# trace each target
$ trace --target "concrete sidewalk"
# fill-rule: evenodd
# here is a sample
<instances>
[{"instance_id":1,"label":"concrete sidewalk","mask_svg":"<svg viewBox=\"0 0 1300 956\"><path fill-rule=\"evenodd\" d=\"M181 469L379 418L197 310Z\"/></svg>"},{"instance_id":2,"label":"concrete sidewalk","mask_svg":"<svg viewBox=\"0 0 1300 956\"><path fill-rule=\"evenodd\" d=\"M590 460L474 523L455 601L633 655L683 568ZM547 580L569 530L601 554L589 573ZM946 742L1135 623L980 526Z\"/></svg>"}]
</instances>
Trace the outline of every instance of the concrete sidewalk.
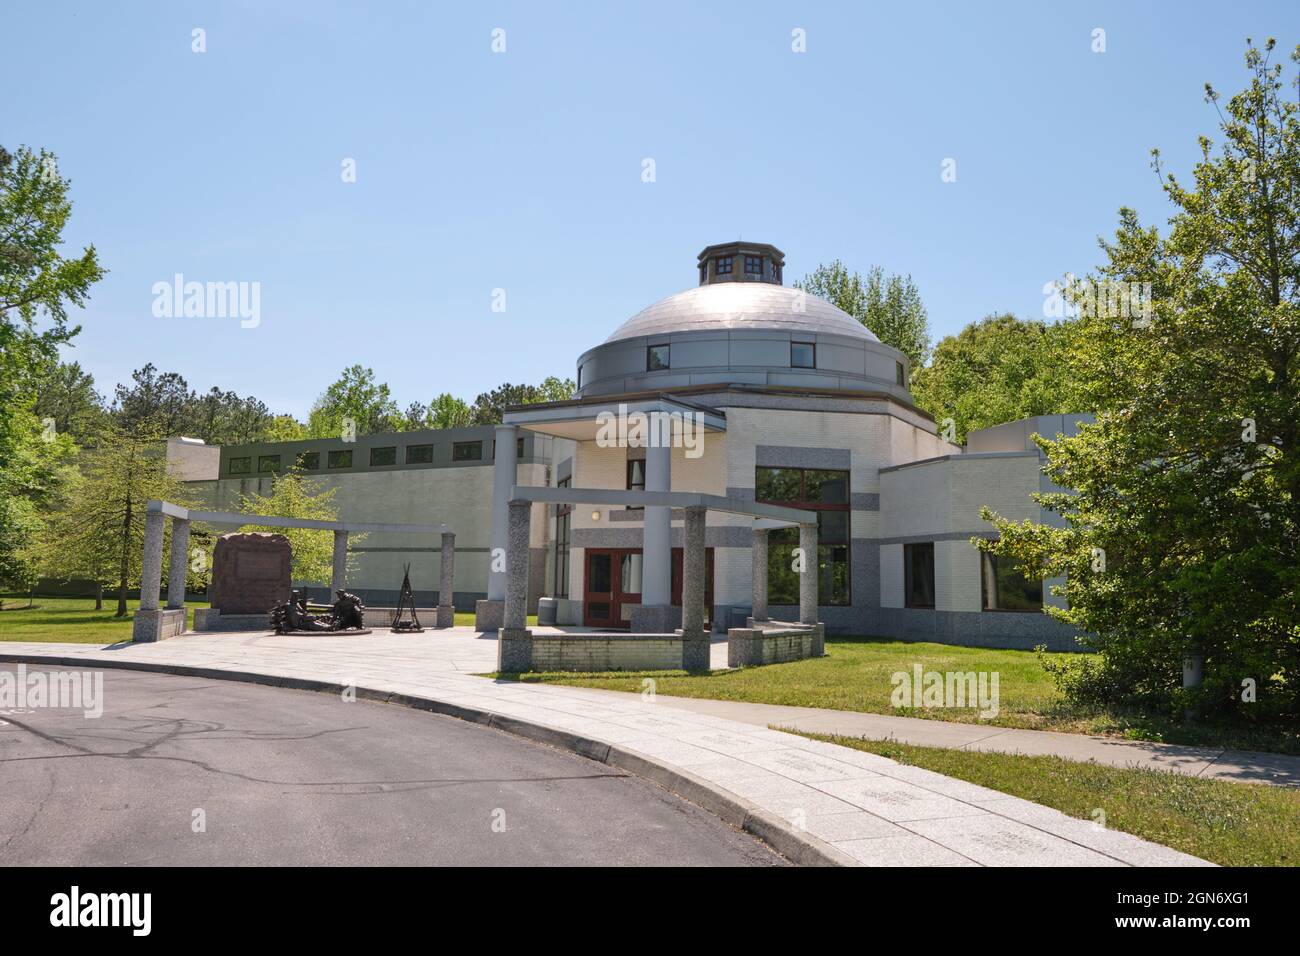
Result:
<instances>
[{"instance_id":1,"label":"concrete sidewalk","mask_svg":"<svg viewBox=\"0 0 1300 956\"><path fill-rule=\"evenodd\" d=\"M1054 755L1070 760L1122 767L1169 771L1197 777L1282 786L1300 786L1300 760L1298 756L1186 746L1046 731L1003 728L977 723L960 723L899 716L767 704L659 696L658 701L663 706L755 725L822 734L873 739L893 739L905 744L1026 755ZM629 695L603 691L620 697Z\"/></svg>"},{"instance_id":2,"label":"concrete sidewalk","mask_svg":"<svg viewBox=\"0 0 1300 956\"><path fill-rule=\"evenodd\" d=\"M104 648L85 644L0 643L0 660L41 662L66 667L123 667L257 682L291 688L332 691L353 687L359 696L460 716L567 749L650 778L756 835L795 862L852 865L1196 866L1205 861L999 792L869 754L682 707L664 705L665 699L551 685L496 682L473 676L494 666L495 639L465 631L402 636L378 630L365 637L338 635L280 636L264 633L193 634L158 643Z\"/></svg>"}]
</instances>

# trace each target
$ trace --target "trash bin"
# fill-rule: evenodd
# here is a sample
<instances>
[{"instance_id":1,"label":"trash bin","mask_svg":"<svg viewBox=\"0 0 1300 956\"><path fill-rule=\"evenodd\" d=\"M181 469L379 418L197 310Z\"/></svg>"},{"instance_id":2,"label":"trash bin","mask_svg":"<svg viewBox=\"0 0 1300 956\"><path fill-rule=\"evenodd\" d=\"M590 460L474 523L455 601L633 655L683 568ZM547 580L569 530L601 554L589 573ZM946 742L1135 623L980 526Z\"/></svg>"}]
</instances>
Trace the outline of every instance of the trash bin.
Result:
<instances>
[{"instance_id":1,"label":"trash bin","mask_svg":"<svg viewBox=\"0 0 1300 956\"><path fill-rule=\"evenodd\" d=\"M540 597L538 603L537 622L539 626L547 625L554 626L557 620L558 603L558 599L549 597Z\"/></svg>"}]
</instances>

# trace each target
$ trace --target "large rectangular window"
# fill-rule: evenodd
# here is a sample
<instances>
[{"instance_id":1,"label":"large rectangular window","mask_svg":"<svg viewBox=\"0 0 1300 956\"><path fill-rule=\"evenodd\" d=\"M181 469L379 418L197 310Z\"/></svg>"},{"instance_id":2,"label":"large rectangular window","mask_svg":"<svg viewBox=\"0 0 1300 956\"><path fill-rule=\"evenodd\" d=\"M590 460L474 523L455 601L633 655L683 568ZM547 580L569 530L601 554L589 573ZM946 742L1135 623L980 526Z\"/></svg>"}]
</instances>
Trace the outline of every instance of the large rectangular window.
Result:
<instances>
[{"instance_id":1,"label":"large rectangular window","mask_svg":"<svg viewBox=\"0 0 1300 956\"><path fill-rule=\"evenodd\" d=\"M242 475L251 473L251 457L233 457L228 460L228 474L233 475Z\"/></svg>"},{"instance_id":2,"label":"large rectangular window","mask_svg":"<svg viewBox=\"0 0 1300 956\"><path fill-rule=\"evenodd\" d=\"M756 471L756 498L760 501L787 505L818 513L818 599L820 605L846 605L851 604L849 471L838 470L758 467ZM794 549L798 547L798 528L777 529L769 533L769 603L773 605L797 605L799 601L799 575L794 570Z\"/></svg>"},{"instance_id":3,"label":"large rectangular window","mask_svg":"<svg viewBox=\"0 0 1300 956\"><path fill-rule=\"evenodd\" d=\"M275 473L280 471L281 463L281 455L264 455L258 457L258 473Z\"/></svg>"},{"instance_id":4,"label":"large rectangular window","mask_svg":"<svg viewBox=\"0 0 1300 956\"><path fill-rule=\"evenodd\" d=\"M412 445L406 447L406 464L412 464L433 463L433 444L424 444L422 445Z\"/></svg>"},{"instance_id":5,"label":"large rectangular window","mask_svg":"<svg viewBox=\"0 0 1300 956\"><path fill-rule=\"evenodd\" d=\"M390 466L396 464L396 446L385 446L370 449L369 461L371 466Z\"/></svg>"},{"instance_id":6,"label":"large rectangular window","mask_svg":"<svg viewBox=\"0 0 1300 956\"><path fill-rule=\"evenodd\" d=\"M935 602L934 544L930 543L904 544L903 552L904 560L904 594L906 607L934 609Z\"/></svg>"},{"instance_id":7,"label":"large rectangular window","mask_svg":"<svg viewBox=\"0 0 1300 956\"><path fill-rule=\"evenodd\" d=\"M570 527L572 510L572 505L561 504L556 506L556 527L554 549L554 565L555 571L554 596L567 598L569 594ZM571 477L557 481L557 487L571 487Z\"/></svg>"},{"instance_id":8,"label":"large rectangular window","mask_svg":"<svg viewBox=\"0 0 1300 956\"><path fill-rule=\"evenodd\" d=\"M1019 564L1012 558L981 552L983 605L983 610L1016 611L1041 611L1043 606L1043 586L1040 580L1030 578L1022 572Z\"/></svg>"},{"instance_id":9,"label":"large rectangular window","mask_svg":"<svg viewBox=\"0 0 1300 956\"><path fill-rule=\"evenodd\" d=\"M299 453L296 460L297 468L304 470L317 470L320 466L320 453L313 451Z\"/></svg>"},{"instance_id":10,"label":"large rectangular window","mask_svg":"<svg viewBox=\"0 0 1300 956\"><path fill-rule=\"evenodd\" d=\"M352 450L336 450L328 452L327 459L327 467L332 469L337 468L350 468L352 465L352 458L353 454Z\"/></svg>"},{"instance_id":11,"label":"large rectangular window","mask_svg":"<svg viewBox=\"0 0 1300 956\"><path fill-rule=\"evenodd\" d=\"M482 441L474 441L472 442L458 442L453 444L452 453L452 461L474 461L482 459Z\"/></svg>"}]
</instances>

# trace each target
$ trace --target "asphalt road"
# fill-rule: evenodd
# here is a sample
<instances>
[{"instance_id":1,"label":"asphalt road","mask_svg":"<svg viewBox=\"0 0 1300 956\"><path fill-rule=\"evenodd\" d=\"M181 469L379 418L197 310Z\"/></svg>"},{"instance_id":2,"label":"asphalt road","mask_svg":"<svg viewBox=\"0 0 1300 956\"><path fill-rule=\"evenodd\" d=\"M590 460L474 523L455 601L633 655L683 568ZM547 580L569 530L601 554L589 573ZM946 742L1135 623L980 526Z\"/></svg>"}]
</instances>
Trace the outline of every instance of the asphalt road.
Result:
<instances>
[{"instance_id":1,"label":"asphalt road","mask_svg":"<svg viewBox=\"0 0 1300 956\"><path fill-rule=\"evenodd\" d=\"M111 670L103 672L104 715L90 719L79 710L36 708L0 710L0 865L695 865L768 866L785 862L763 844L654 784L598 763L470 723L397 706L239 683Z\"/></svg>"}]
</instances>

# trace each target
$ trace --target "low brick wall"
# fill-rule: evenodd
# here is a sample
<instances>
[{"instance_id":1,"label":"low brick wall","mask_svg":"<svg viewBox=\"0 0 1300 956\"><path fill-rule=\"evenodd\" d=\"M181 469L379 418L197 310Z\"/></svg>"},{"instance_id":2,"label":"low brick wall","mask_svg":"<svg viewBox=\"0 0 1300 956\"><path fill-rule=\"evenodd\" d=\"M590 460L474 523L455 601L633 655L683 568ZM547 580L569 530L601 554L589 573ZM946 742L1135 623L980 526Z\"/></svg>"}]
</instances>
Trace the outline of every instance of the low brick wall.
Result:
<instances>
[{"instance_id":1,"label":"low brick wall","mask_svg":"<svg viewBox=\"0 0 1300 956\"><path fill-rule=\"evenodd\" d=\"M223 614L220 610L208 608L195 608L194 613L193 631L199 632L272 631L269 612L257 614Z\"/></svg>"},{"instance_id":2,"label":"low brick wall","mask_svg":"<svg viewBox=\"0 0 1300 956\"><path fill-rule=\"evenodd\" d=\"M182 635L185 631L186 613L185 608L171 609L162 608L151 610L137 609L133 619L133 641L140 643L154 642Z\"/></svg>"},{"instance_id":3,"label":"low brick wall","mask_svg":"<svg viewBox=\"0 0 1300 956\"><path fill-rule=\"evenodd\" d=\"M794 626L759 628L733 628L728 631L728 667L758 666L824 656L824 624L809 626Z\"/></svg>"},{"instance_id":4,"label":"low brick wall","mask_svg":"<svg viewBox=\"0 0 1300 956\"><path fill-rule=\"evenodd\" d=\"M582 633L578 634L534 634L532 638L532 669L540 671L678 670L683 668L684 639L680 636L668 634Z\"/></svg>"}]
</instances>

